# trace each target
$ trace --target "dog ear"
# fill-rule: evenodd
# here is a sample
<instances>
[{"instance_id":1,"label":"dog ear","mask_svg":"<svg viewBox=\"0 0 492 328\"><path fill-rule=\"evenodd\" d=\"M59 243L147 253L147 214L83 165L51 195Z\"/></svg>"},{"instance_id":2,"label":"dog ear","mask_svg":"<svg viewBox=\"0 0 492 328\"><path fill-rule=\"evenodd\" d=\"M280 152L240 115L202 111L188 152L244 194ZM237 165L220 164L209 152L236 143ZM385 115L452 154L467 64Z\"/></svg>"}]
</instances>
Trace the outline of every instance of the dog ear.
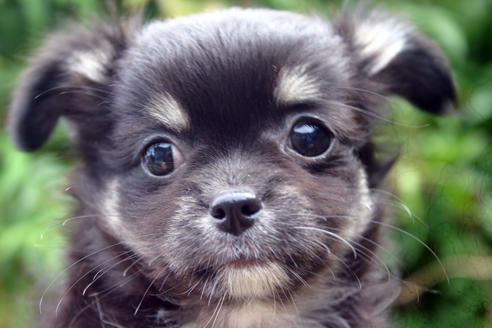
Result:
<instances>
[{"instance_id":1,"label":"dog ear","mask_svg":"<svg viewBox=\"0 0 492 328\"><path fill-rule=\"evenodd\" d=\"M445 58L437 46L429 40L415 32L414 28L399 17L390 17L383 13L375 11L363 13L359 11L354 14L341 16L335 23L336 31L349 44L349 49L355 57L358 71L367 78L382 87L382 93L400 95L418 107L426 111L437 114L448 113L456 102L456 93L451 73Z\"/></svg>"},{"instance_id":2,"label":"dog ear","mask_svg":"<svg viewBox=\"0 0 492 328\"><path fill-rule=\"evenodd\" d=\"M95 118L99 105L104 102L100 97L107 97L112 72L115 61L126 42L126 31L121 27L101 26L88 30L80 27L72 28L69 32L52 36L39 51L32 64L23 74L19 86L15 92L10 107L8 119L8 126L14 142L18 148L27 151L33 151L42 146L47 140L60 117L65 116L76 124L82 119L88 120L91 115Z\"/></svg>"}]
</instances>

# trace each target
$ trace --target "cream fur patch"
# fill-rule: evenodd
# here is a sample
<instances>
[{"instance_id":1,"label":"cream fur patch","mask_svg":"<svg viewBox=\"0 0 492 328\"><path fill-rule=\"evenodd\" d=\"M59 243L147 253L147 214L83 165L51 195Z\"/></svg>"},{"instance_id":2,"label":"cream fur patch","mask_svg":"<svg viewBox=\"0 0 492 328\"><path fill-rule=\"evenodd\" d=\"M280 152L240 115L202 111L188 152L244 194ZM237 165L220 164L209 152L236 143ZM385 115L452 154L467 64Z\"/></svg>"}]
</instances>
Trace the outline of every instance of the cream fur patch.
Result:
<instances>
[{"instance_id":1,"label":"cream fur patch","mask_svg":"<svg viewBox=\"0 0 492 328\"><path fill-rule=\"evenodd\" d=\"M225 327L230 328L277 328L281 327L286 328L302 327L302 325L297 325L296 322L298 314L296 307L291 304L284 304L258 301L254 301L235 306L214 306L207 311L203 311L198 315L198 319L191 323L184 325L183 328Z\"/></svg>"},{"instance_id":2,"label":"cream fur patch","mask_svg":"<svg viewBox=\"0 0 492 328\"><path fill-rule=\"evenodd\" d=\"M356 23L354 37L354 45L358 48L363 59L370 58L372 62L369 68L369 74L374 75L386 67L399 53L403 51L408 44L407 39L409 34L412 30L411 26L404 24L398 19L393 17L389 18L380 13L374 13L366 19Z\"/></svg>"},{"instance_id":3,"label":"cream fur patch","mask_svg":"<svg viewBox=\"0 0 492 328\"><path fill-rule=\"evenodd\" d=\"M149 244L139 238L138 231L133 231L127 227L122 217L120 209L121 200L120 199L120 184L119 179L115 178L108 183L106 188L103 192L99 206L101 213L103 216L103 223L113 235L124 244L128 245L133 251L137 253L143 258L148 258L149 254L153 254L156 246L155 244Z\"/></svg>"},{"instance_id":4,"label":"cream fur patch","mask_svg":"<svg viewBox=\"0 0 492 328\"><path fill-rule=\"evenodd\" d=\"M91 80L96 82L100 82L104 81L105 77L105 72L106 68L110 61L112 57L112 52L107 50L100 48L102 49L93 49L89 51L79 51L74 53L67 61L68 70L86 77Z\"/></svg>"},{"instance_id":5,"label":"cream fur patch","mask_svg":"<svg viewBox=\"0 0 492 328\"><path fill-rule=\"evenodd\" d=\"M272 263L267 263L259 265L237 268L230 268L230 267L222 269L218 276L224 290L226 290L228 294L235 298L259 298L274 295L274 294L278 288L284 286L289 280L287 273L278 264Z\"/></svg>"},{"instance_id":6,"label":"cream fur patch","mask_svg":"<svg viewBox=\"0 0 492 328\"><path fill-rule=\"evenodd\" d=\"M187 128L190 124L188 115L178 102L177 100L167 93L166 93L155 96L147 106L148 113L155 119L164 125L168 127L177 131L180 131Z\"/></svg>"},{"instance_id":7,"label":"cream fur patch","mask_svg":"<svg viewBox=\"0 0 492 328\"><path fill-rule=\"evenodd\" d=\"M354 207L352 211L351 216L349 220L349 225L347 229L343 234L347 239L351 241L358 237L362 235L365 230L370 222L371 221L374 207L373 201L370 195L370 192L366 174L364 170L360 167L359 172L358 182L359 198L358 206Z\"/></svg>"},{"instance_id":8,"label":"cream fur patch","mask_svg":"<svg viewBox=\"0 0 492 328\"><path fill-rule=\"evenodd\" d=\"M121 228L121 218L119 212L119 180L115 179L109 182L106 190L103 195L102 200L101 210L104 216L107 223L113 231L119 231Z\"/></svg>"},{"instance_id":9,"label":"cream fur patch","mask_svg":"<svg viewBox=\"0 0 492 328\"><path fill-rule=\"evenodd\" d=\"M313 99L320 96L320 89L318 81L306 73L306 67L302 66L298 66L289 68L285 67L280 70L278 77L277 84L274 90L274 96L277 102L281 104L290 104Z\"/></svg>"},{"instance_id":10,"label":"cream fur patch","mask_svg":"<svg viewBox=\"0 0 492 328\"><path fill-rule=\"evenodd\" d=\"M214 304L202 309L194 320L184 325L183 328L225 327L230 328L299 328L303 327L318 328L324 327L331 322L333 327L349 327L343 318L339 316L339 311L331 307L344 300L359 289L355 287L344 287L328 286L327 281L331 276L328 270L309 281L309 286L302 286L300 290L293 294L291 300L280 302L279 300L275 301L249 300L233 305ZM323 311L324 316L329 322L320 323L314 314L318 311Z\"/></svg>"}]
</instances>

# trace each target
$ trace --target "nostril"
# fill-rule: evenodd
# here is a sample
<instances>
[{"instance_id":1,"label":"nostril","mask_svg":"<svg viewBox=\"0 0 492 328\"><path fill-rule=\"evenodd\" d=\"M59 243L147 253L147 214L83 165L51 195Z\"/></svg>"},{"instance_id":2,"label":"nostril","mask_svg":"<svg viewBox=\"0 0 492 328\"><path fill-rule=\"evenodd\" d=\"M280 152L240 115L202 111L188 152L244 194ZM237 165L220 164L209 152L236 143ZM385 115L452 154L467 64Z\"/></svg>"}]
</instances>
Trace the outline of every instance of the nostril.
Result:
<instances>
[{"instance_id":1,"label":"nostril","mask_svg":"<svg viewBox=\"0 0 492 328\"><path fill-rule=\"evenodd\" d=\"M251 201L245 204L241 207L241 213L246 216L251 216L257 213L261 208L261 203L257 201L253 200L251 200Z\"/></svg>"},{"instance_id":2,"label":"nostril","mask_svg":"<svg viewBox=\"0 0 492 328\"><path fill-rule=\"evenodd\" d=\"M214 218L221 220L225 218L226 217L226 213L225 210L219 207L215 207L217 208L212 209L211 214Z\"/></svg>"}]
</instances>

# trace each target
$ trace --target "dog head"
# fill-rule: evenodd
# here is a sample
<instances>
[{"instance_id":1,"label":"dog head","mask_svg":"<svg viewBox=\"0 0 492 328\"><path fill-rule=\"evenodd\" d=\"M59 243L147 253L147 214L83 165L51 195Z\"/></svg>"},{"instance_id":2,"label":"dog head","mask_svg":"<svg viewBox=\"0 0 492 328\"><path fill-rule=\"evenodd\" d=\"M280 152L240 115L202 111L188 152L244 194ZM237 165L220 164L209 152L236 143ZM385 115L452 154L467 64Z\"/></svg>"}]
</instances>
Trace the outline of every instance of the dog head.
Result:
<instances>
[{"instance_id":1,"label":"dog head","mask_svg":"<svg viewBox=\"0 0 492 328\"><path fill-rule=\"evenodd\" d=\"M355 251L353 246L366 232L376 216L376 205L370 190L378 175L369 149L372 124L387 96L400 95L427 112L442 113L455 101L454 88L446 62L436 47L406 24L378 12L343 16L332 22L291 13L262 10L232 9L133 27L96 27L93 31L77 30L52 38L26 73L11 105L10 127L15 143L23 150L35 150L45 142L60 116L68 122L71 134L82 161L75 194L89 212L98 213L97 227L130 249L146 264L142 270L172 295L204 295L212 300L227 295L227 300L267 299L290 292L324 272L337 272L342 266L340 259Z\"/></svg>"}]
</instances>

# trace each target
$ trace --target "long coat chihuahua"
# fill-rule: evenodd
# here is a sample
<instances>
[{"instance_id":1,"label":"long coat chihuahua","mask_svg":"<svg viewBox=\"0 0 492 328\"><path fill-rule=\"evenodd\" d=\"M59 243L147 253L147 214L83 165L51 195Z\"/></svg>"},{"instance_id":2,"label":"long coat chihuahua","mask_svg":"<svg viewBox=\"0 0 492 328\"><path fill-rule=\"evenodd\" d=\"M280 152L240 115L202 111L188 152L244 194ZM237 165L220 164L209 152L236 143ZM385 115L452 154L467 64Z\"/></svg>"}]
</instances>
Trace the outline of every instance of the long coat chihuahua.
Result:
<instances>
[{"instance_id":1,"label":"long coat chihuahua","mask_svg":"<svg viewBox=\"0 0 492 328\"><path fill-rule=\"evenodd\" d=\"M456 99L448 64L436 46L399 19L377 11L343 14L330 22L314 17L263 9L233 9L144 24L98 25L89 30L77 28L50 38L22 79L11 104L9 126L16 146L29 152L42 147L60 117L65 120L81 161L72 178L72 191L79 204L76 214L85 218L74 224L65 288L53 304L42 303L43 327L58 328L118 327L133 328L163 327L291 328L362 328L387 326L385 311L398 291L398 284L384 275L375 261L384 214L381 198L373 189L381 180L389 165L378 163L371 135L388 95L399 95L425 111L438 114L446 112Z\"/></svg>"}]
</instances>

